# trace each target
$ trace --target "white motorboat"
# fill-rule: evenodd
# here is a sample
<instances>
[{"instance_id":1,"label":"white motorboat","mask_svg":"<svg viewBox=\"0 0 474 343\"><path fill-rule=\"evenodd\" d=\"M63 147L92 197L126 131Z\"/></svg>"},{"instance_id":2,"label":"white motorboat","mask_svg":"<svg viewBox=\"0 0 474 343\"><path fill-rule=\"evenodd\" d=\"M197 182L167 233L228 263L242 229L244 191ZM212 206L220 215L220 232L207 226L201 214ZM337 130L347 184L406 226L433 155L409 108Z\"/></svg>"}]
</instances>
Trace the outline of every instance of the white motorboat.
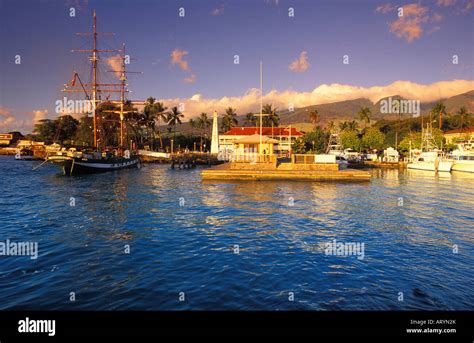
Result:
<instances>
[{"instance_id":1,"label":"white motorboat","mask_svg":"<svg viewBox=\"0 0 474 343\"><path fill-rule=\"evenodd\" d=\"M442 172L450 172L453 165L453 161L444 159L442 151L426 151L428 152L423 152L416 157L411 163L408 163L407 168L410 169L414 169L431 171Z\"/></svg>"},{"instance_id":2,"label":"white motorboat","mask_svg":"<svg viewBox=\"0 0 474 343\"><path fill-rule=\"evenodd\" d=\"M453 163L452 170L454 171L467 172L474 173L474 147L473 149L474 143L470 141L465 143L458 144L458 149L454 150L450 155L450 159Z\"/></svg>"}]
</instances>

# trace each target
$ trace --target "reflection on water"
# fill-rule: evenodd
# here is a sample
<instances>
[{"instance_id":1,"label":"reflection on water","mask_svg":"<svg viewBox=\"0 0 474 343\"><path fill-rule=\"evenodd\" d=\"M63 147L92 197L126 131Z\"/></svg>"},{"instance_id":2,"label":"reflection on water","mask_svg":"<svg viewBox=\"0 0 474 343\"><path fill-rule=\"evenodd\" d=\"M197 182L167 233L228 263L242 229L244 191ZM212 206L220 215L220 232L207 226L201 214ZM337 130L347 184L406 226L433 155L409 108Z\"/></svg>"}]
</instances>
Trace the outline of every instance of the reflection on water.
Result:
<instances>
[{"instance_id":1,"label":"reflection on water","mask_svg":"<svg viewBox=\"0 0 474 343\"><path fill-rule=\"evenodd\" d=\"M474 259L473 209L474 201L474 175L460 172L444 175L414 170L371 170L373 177L370 183L254 182L201 182L199 170L170 170L168 166L148 165L141 169L71 178L59 176L50 166L31 172L31 163L1 157L0 170L2 178L1 216L2 240L38 241L40 257L34 261L26 257L1 256L0 269L1 308L42 309L118 309L197 310L222 309L255 310L299 309L312 310L343 309L441 309L472 309L474 296L472 270ZM351 256L327 256L321 246L331 241L364 243L365 255L363 261ZM68 295L73 290L77 294L75 303L68 302ZM186 302L179 302L177 294L183 290L186 294ZM289 291L295 292L295 302L288 302ZM398 292L404 292L404 302L398 302ZM130 254L123 253L126 245L130 247ZM71 197L75 199L75 206L70 206Z\"/></svg>"}]
</instances>

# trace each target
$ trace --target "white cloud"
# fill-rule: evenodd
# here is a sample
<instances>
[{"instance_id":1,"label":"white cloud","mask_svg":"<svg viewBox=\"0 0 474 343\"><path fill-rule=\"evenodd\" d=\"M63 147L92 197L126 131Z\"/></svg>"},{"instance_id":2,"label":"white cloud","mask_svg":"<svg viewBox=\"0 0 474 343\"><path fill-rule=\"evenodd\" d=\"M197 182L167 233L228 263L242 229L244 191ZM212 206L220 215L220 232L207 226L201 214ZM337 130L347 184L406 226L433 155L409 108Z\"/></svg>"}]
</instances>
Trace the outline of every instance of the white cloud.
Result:
<instances>
[{"instance_id":1,"label":"white cloud","mask_svg":"<svg viewBox=\"0 0 474 343\"><path fill-rule=\"evenodd\" d=\"M446 7L454 5L456 2L456 0L437 0L437 5L440 6Z\"/></svg>"},{"instance_id":2,"label":"white cloud","mask_svg":"<svg viewBox=\"0 0 474 343\"><path fill-rule=\"evenodd\" d=\"M411 43L417 39L421 38L424 33L432 34L440 29L439 25L432 27L429 25L434 23L439 24L443 19L442 15L436 13L431 9L418 3L414 3L401 6L403 11L401 16L397 16L397 18L389 23L389 31L399 38L404 39L409 43ZM397 10L397 7L389 3L377 7L375 11L378 13L386 14ZM438 5L441 6L449 6L453 3L448 0L439 0Z\"/></svg>"},{"instance_id":3,"label":"white cloud","mask_svg":"<svg viewBox=\"0 0 474 343\"><path fill-rule=\"evenodd\" d=\"M302 72L307 71L310 67L311 66L309 62L308 61L307 52L303 50L300 54L299 58L291 62L289 66L288 67L290 71L297 72Z\"/></svg>"},{"instance_id":4,"label":"white cloud","mask_svg":"<svg viewBox=\"0 0 474 343\"><path fill-rule=\"evenodd\" d=\"M109 57L105 59L106 64L110 67L110 71L118 71L122 70L122 58L118 53L117 55ZM116 72L112 74L115 75L118 79L120 76L120 72Z\"/></svg>"},{"instance_id":5,"label":"white cloud","mask_svg":"<svg viewBox=\"0 0 474 343\"><path fill-rule=\"evenodd\" d=\"M211 13L214 16L218 16L222 14L224 10L224 6L222 5L218 5L220 6L215 7Z\"/></svg>"},{"instance_id":6,"label":"white cloud","mask_svg":"<svg viewBox=\"0 0 474 343\"><path fill-rule=\"evenodd\" d=\"M377 7L375 11L379 13L381 13L385 14L395 10L396 8L396 6L389 3L387 3L382 5L381 5Z\"/></svg>"},{"instance_id":7,"label":"white cloud","mask_svg":"<svg viewBox=\"0 0 474 343\"><path fill-rule=\"evenodd\" d=\"M188 62L184 58L185 56L189 54L189 52L178 48L177 48L172 51L171 56L171 63L173 66L177 65L180 69L191 74L186 77L182 80L186 83L192 83L196 82L197 78L196 74L192 72L192 70Z\"/></svg>"},{"instance_id":8,"label":"white cloud","mask_svg":"<svg viewBox=\"0 0 474 343\"><path fill-rule=\"evenodd\" d=\"M188 61L184 60L184 57L189 54L189 52L178 48L177 48L172 51L171 56L171 63L174 67L174 65L178 65L183 71L191 72L191 69L189 65Z\"/></svg>"},{"instance_id":9,"label":"white cloud","mask_svg":"<svg viewBox=\"0 0 474 343\"><path fill-rule=\"evenodd\" d=\"M197 78L195 74L191 74L189 77L185 77L184 80L185 83L193 83L195 82Z\"/></svg>"},{"instance_id":10,"label":"white cloud","mask_svg":"<svg viewBox=\"0 0 474 343\"><path fill-rule=\"evenodd\" d=\"M19 131L26 133L33 131L34 126L39 120L47 118L48 110L44 109L36 110L18 115L13 114L12 110L4 107L0 107L0 132Z\"/></svg>"},{"instance_id":11,"label":"white cloud","mask_svg":"<svg viewBox=\"0 0 474 343\"><path fill-rule=\"evenodd\" d=\"M474 90L474 81L464 80L454 80L450 81L442 81L426 85L407 81L397 81L385 86L362 87L342 84L323 84L307 92L299 92L292 90L279 91L271 90L263 96L263 103L270 103L282 110L287 109L291 102L295 108L307 106L361 98L366 98L375 103L382 98L394 95L399 95L408 99L420 100L422 102L429 102ZM201 94L195 94L190 98L183 98L161 99L168 107L181 103L185 104L184 116L189 119L203 112L211 113L215 110L222 114L225 109L230 106L237 109L237 114L244 114L252 111L256 113L259 109L259 89L252 88L240 96L227 96L219 98L207 98Z\"/></svg>"}]
</instances>

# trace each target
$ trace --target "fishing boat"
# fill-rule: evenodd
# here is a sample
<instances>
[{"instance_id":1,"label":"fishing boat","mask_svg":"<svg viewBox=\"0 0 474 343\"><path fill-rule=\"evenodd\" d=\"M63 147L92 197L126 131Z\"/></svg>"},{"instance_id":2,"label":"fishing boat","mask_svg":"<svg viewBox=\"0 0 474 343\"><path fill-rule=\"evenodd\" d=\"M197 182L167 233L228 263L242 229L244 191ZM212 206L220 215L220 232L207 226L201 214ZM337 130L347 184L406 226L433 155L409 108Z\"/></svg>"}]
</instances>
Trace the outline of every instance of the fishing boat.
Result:
<instances>
[{"instance_id":1,"label":"fishing boat","mask_svg":"<svg viewBox=\"0 0 474 343\"><path fill-rule=\"evenodd\" d=\"M453 162L452 171L467 172L474 173L474 140L468 140L470 141L458 143L458 148L452 152L449 156L450 160Z\"/></svg>"},{"instance_id":2,"label":"fishing boat","mask_svg":"<svg viewBox=\"0 0 474 343\"><path fill-rule=\"evenodd\" d=\"M74 71L72 81L64 86L63 92L79 92L84 93L86 99L92 107L93 127L93 148L79 151L74 148L70 149L62 149L49 153L46 160L61 167L65 175L74 175L86 173L95 173L140 167L140 161L139 156L127 146L125 138L126 134L124 124L126 114L135 110L126 111L124 107L126 100L125 95L128 91L126 74L131 72L124 69L130 57L125 54L125 43L120 50L98 50L97 37L100 33L97 30L97 18L95 10L93 16L93 31L82 34L92 36L92 48L87 50L72 50L78 52L88 52L91 65L91 71L92 79L90 83L83 83L78 73ZM121 70L108 70L119 76L120 83L100 83L98 77L98 65L100 58L98 53L117 52L121 63ZM120 123L120 138L118 147L107 146L107 137L102 136L104 130L100 130L100 125L111 121ZM119 115L118 120L103 119L98 114L100 105L105 102L119 107L119 110L108 110L100 109L100 113L109 112ZM104 102L102 96L116 93L120 94L120 100L109 100L109 95ZM144 102L134 102L139 105ZM128 100L129 104L135 103Z\"/></svg>"},{"instance_id":3,"label":"fishing boat","mask_svg":"<svg viewBox=\"0 0 474 343\"><path fill-rule=\"evenodd\" d=\"M412 152L415 150L410 149L411 162L407 164L407 169L413 169L440 172L450 172L454 162L446 158L444 152L440 149L439 149L432 133L432 126L431 113L430 115L430 120L426 127L422 132L422 137L421 150L418 150L416 155Z\"/></svg>"},{"instance_id":4,"label":"fishing boat","mask_svg":"<svg viewBox=\"0 0 474 343\"><path fill-rule=\"evenodd\" d=\"M410 169L414 169L430 171L446 172L450 172L453 165L453 161L446 160L442 151L436 150L432 150L434 151L429 151L423 152L416 157L411 163L408 163L407 168Z\"/></svg>"},{"instance_id":5,"label":"fishing boat","mask_svg":"<svg viewBox=\"0 0 474 343\"><path fill-rule=\"evenodd\" d=\"M334 129L331 133L326 151L326 154L344 157L344 150L340 140L340 136L338 131Z\"/></svg>"}]
</instances>

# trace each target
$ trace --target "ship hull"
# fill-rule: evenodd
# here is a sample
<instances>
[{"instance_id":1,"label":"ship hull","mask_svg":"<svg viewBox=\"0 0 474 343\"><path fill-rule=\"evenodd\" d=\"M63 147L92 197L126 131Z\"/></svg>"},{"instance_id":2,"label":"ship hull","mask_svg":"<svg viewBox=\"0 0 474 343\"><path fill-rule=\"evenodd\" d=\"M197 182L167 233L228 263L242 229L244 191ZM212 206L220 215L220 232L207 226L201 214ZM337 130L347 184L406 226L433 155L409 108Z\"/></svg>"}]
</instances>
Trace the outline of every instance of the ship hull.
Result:
<instances>
[{"instance_id":1,"label":"ship hull","mask_svg":"<svg viewBox=\"0 0 474 343\"><path fill-rule=\"evenodd\" d=\"M140 167L140 160L138 157L134 156L128 159L124 158L98 159L85 159L76 157L64 156L49 156L48 160L62 169L64 175L70 176L83 174L100 173L125 169L136 168Z\"/></svg>"},{"instance_id":2,"label":"ship hull","mask_svg":"<svg viewBox=\"0 0 474 343\"><path fill-rule=\"evenodd\" d=\"M452 171L466 172L473 173L474 173L474 161L470 160L472 161L455 161L453 167L452 166Z\"/></svg>"},{"instance_id":3,"label":"ship hull","mask_svg":"<svg viewBox=\"0 0 474 343\"><path fill-rule=\"evenodd\" d=\"M414 163L409 163L407 166L408 169L413 169L430 171L449 172L451 171L452 166L452 162L439 162L438 166L437 168L434 162L416 162Z\"/></svg>"}]
</instances>

